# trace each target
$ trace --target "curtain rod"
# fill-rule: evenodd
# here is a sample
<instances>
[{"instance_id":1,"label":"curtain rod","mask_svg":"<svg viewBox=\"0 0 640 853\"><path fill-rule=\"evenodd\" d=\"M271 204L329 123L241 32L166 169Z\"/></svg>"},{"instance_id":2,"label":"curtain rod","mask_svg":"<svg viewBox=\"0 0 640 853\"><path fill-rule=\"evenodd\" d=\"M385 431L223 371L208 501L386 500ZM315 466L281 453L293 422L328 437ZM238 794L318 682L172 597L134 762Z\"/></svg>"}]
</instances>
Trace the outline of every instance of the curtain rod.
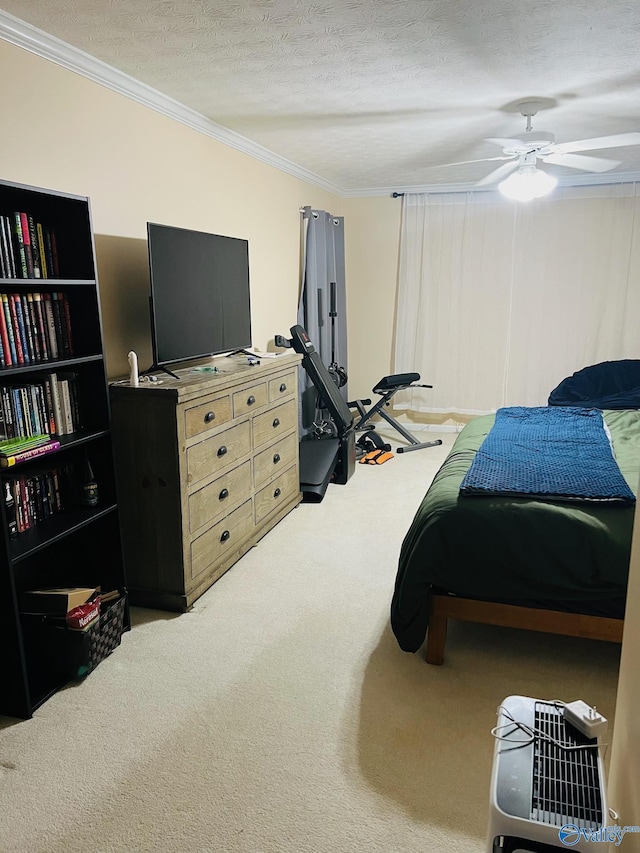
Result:
<instances>
[{"instance_id":1,"label":"curtain rod","mask_svg":"<svg viewBox=\"0 0 640 853\"><path fill-rule=\"evenodd\" d=\"M403 192L395 192L391 193L391 197L394 198L404 197L405 193Z\"/></svg>"}]
</instances>

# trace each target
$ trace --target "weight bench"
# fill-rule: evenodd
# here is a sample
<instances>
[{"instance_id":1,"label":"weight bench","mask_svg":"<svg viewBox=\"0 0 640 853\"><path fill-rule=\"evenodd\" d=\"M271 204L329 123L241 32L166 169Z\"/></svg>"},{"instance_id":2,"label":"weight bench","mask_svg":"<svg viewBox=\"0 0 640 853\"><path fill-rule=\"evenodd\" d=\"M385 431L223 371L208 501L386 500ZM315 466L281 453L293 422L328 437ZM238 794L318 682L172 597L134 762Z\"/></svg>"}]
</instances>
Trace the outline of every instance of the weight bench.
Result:
<instances>
[{"instance_id":1,"label":"weight bench","mask_svg":"<svg viewBox=\"0 0 640 853\"><path fill-rule=\"evenodd\" d=\"M348 403L349 407L358 411L360 418L355 422L354 427L356 431L370 431L375 429L374 425L367 422L377 415L383 418L409 442L409 446L405 447L401 446L397 448L397 453L402 453L443 444L440 439L425 442L421 442L390 414L385 410L394 394L401 390L418 387L432 388L432 385L418 384L421 377L419 373L402 373L383 377L372 390L375 393L381 395L381 399L367 411L364 407L371 405L371 399L356 400Z\"/></svg>"}]
</instances>

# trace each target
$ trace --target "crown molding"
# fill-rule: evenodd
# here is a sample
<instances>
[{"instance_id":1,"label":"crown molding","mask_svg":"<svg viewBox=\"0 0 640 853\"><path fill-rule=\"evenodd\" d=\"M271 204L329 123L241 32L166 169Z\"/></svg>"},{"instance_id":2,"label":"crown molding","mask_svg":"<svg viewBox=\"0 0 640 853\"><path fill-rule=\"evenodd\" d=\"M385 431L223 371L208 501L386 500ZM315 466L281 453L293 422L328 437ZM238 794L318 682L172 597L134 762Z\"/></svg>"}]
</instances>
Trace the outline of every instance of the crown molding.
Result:
<instances>
[{"instance_id":1,"label":"crown molding","mask_svg":"<svg viewBox=\"0 0 640 853\"><path fill-rule=\"evenodd\" d=\"M335 184L213 121L121 71L0 9L0 38L89 79L260 161L307 183L318 187L338 197L347 198L376 197L410 193L459 193L495 191L495 187L478 187L474 184L433 184L345 189ZM560 177L557 186L578 186L640 182L640 172L613 174L585 174Z\"/></svg>"},{"instance_id":2,"label":"crown molding","mask_svg":"<svg viewBox=\"0 0 640 853\"><path fill-rule=\"evenodd\" d=\"M315 185L337 196L343 196L343 190L334 184L240 135L214 122L125 73L5 12L0 9L0 38L89 79L237 150L307 183Z\"/></svg>"}]
</instances>

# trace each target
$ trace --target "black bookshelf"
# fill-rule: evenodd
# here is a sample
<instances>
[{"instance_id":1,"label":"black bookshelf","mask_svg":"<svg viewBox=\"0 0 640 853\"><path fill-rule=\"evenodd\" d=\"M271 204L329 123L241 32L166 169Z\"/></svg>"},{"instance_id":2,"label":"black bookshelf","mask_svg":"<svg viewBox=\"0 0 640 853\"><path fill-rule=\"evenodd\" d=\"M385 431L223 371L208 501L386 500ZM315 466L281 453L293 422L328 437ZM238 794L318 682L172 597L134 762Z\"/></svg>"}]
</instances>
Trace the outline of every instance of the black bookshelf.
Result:
<instances>
[{"instance_id":1,"label":"black bookshelf","mask_svg":"<svg viewBox=\"0 0 640 853\"><path fill-rule=\"evenodd\" d=\"M12 332L22 340L22 359L15 347L8 347L0 325L0 411L3 433L11 436L28 418L30 431L47 422L46 432L61 443L58 449L0 470L1 503L0 528L0 715L26 719L65 682L49 657L33 618L20 613L18 602L22 590L50 587L100 587L105 590L126 588L114 470L108 385L89 198L0 181L0 294L11 295L23 308L22 326L16 325ZM7 223L14 222L16 212L25 214L36 236L30 265L22 267L19 240L12 245L13 259L7 256ZM50 382L67 376L73 396L71 421L59 414L54 418ZM38 328L38 313L31 305L34 293L39 299L60 299L55 331ZM79 495L86 457L90 460L98 486L99 500L96 506L83 506ZM4 497L7 485L21 505L20 531L10 538ZM65 500L55 500L52 471L65 470ZM55 258L43 239L38 247L38 223L55 247ZM15 388L30 388L25 392L15 395ZM129 628L128 609L125 613L125 629ZM12 318L5 313L5 325Z\"/></svg>"}]
</instances>

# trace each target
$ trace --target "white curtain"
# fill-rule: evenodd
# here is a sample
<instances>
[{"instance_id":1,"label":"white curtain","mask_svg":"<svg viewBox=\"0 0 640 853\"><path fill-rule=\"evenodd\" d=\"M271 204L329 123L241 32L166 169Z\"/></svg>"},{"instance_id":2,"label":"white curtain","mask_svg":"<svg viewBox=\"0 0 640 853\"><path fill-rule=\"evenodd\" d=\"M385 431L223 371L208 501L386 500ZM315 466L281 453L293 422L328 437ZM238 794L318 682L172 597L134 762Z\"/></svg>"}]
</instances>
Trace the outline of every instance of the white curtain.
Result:
<instances>
[{"instance_id":1,"label":"white curtain","mask_svg":"<svg viewBox=\"0 0 640 853\"><path fill-rule=\"evenodd\" d=\"M457 194L408 194L403 200L395 345L395 372L417 371L434 389L405 392L397 407L427 412L469 414L487 413L505 405L545 405L550 392L562 379L585 366L607 360L640 357L640 193L636 184L625 184L557 189L552 196L525 204L510 202L493 192Z\"/></svg>"}]
</instances>

